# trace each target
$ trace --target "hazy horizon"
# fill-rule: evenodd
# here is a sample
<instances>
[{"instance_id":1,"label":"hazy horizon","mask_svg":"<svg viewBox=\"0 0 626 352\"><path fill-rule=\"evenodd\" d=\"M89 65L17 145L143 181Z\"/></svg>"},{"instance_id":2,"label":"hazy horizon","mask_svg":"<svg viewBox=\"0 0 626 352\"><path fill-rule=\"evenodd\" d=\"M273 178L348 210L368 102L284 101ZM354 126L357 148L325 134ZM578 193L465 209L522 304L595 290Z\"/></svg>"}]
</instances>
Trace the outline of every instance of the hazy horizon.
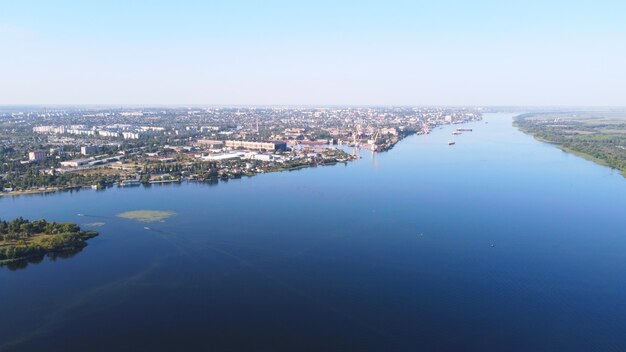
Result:
<instances>
[{"instance_id":1,"label":"hazy horizon","mask_svg":"<svg viewBox=\"0 0 626 352\"><path fill-rule=\"evenodd\" d=\"M622 110L626 109L626 105L620 106L611 106L595 105L591 106L577 105L472 105L455 105L413 104L116 104L112 103L102 104L69 104L56 103L52 104L0 104L0 109L27 108L82 108L105 109L153 109L162 108L166 109L185 108L283 108L287 109L308 108L330 109L331 108L447 108L468 108L501 109L523 109L546 110L553 110L557 111L565 109L570 109L576 111L588 111L594 109L603 110L607 109Z\"/></svg>"},{"instance_id":2,"label":"hazy horizon","mask_svg":"<svg viewBox=\"0 0 626 352\"><path fill-rule=\"evenodd\" d=\"M541 2L535 1L513 4L490 1L471 2L444 1L434 4L423 1L346 1L339 3L324 1L293 3L285 1L233 1L226 3L181 1L171 4L162 1L109 2L31 1L4 2L0 20L0 44L6 52L0 58L0 106L391 106L626 107L626 40L626 4L618 1Z\"/></svg>"}]
</instances>

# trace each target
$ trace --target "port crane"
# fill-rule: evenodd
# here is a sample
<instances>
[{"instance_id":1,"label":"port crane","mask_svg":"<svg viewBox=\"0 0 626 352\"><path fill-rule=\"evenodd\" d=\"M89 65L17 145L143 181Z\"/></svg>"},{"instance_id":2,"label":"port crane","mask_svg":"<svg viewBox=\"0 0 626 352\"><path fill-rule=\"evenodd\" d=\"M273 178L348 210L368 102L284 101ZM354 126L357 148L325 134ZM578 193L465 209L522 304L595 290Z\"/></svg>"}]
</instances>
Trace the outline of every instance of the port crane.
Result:
<instances>
[{"instance_id":1,"label":"port crane","mask_svg":"<svg viewBox=\"0 0 626 352\"><path fill-rule=\"evenodd\" d=\"M372 151L376 151L378 142L380 138L380 130L377 128L375 128L373 134L373 138L368 140L368 143L369 147Z\"/></svg>"},{"instance_id":2,"label":"port crane","mask_svg":"<svg viewBox=\"0 0 626 352\"><path fill-rule=\"evenodd\" d=\"M353 144L356 148L358 145L358 141L361 134L361 126L359 122L358 121L355 125L355 130L353 134Z\"/></svg>"}]
</instances>

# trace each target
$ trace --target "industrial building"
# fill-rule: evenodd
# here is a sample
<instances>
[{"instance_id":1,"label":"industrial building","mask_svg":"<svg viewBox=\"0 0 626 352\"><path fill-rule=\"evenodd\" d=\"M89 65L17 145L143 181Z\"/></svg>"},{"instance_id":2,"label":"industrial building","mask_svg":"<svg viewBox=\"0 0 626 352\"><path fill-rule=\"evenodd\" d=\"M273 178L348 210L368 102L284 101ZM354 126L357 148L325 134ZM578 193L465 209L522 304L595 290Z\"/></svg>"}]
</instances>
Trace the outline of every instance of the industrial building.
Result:
<instances>
[{"instance_id":1,"label":"industrial building","mask_svg":"<svg viewBox=\"0 0 626 352\"><path fill-rule=\"evenodd\" d=\"M240 148L252 150L278 151L286 151L287 146L285 142L269 142L249 141L229 140L225 140L225 147L236 148Z\"/></svg>"}]
</instances>

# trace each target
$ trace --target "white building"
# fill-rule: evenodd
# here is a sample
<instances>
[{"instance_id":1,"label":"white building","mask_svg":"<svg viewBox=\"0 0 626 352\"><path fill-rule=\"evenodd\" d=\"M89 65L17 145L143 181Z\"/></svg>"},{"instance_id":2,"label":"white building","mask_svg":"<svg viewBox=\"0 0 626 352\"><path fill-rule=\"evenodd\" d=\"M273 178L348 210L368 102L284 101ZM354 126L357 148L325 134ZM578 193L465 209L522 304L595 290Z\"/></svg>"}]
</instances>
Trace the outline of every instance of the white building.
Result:
<instances>
[{"instance_id":1,"label":"white building","mask_svg":"<svg viewBox=\"0 0 626 352\"><path fill-rule=\"evenodd\" d=\"M124 139L138 139L140 138L140 134L136 132L122 132L122 135Z\"/></svg>"},{"instance_id":2,"label":"white building","mask_svg":"<svg viewBox=\"0 0 626 352\"><path fill-rule=\"evenodd\" d=\"M66 131L65 126L36 126L38 127L33 127L33 132L43 134L64 134Z\"/></svg>"},{"instance_id":3,"label":"white building","mask_svg":"<svg viewBox=\"0 0 626 352\"><path fill-rule=\"evenodd\" d=\"M224 160L239 159L243 157L244 157L245 153L241 152L235 152L237 153L233 153L215 154L201 155L200 158L204 160L222 161Z\"/></svg>"},{"instance_id":4,"label":"white building","mask_svg":"<svg viewBox=\"0 0 626 352\"><path fill-rule=\"evenodd\" d=\"M96 146L82 146L81 149L81 154L84 155L89 155L97 152L100 149Z\"/></svg>"},{"instance_id":5,"label":"white building","mask_svg":"<svg viewBox=\"0 0 626 352\"><path fill-rule=\"evenodd\" d=\"M262 161L269 162L274 161L278 161L282 163L283 159L281 156L272 154L267 154L251 153L247 153L245 156L246 160L247 159Z\"/></svg>"},{"instance_id":6,"label":"white building","mask_svg":"<svg viewBox=\"0 0 626 352\"><path fill-rule=\"evenodd\" d=\"M64 167L77 167L81 166L86 165L88 164L90 160L84 159L77 159L73 160L63 161L59 164Z\"/></svg>"},{"instance_id":7,"label":"white building","mask_svg":"<svg viewBox=\"0 0 626 352\"><path fill-rule=\"evenodd\" d=\"M29 152L29 161L40 161L45 159L46 157L46 152L42 150L39 150L35 151Z\"/></svg>"},{"instance_id":8,"label":"white building","mask_svg":"<svg viewBox=\"0 0 626 352\"><path fill-rule=\"evenodd\" d=\"M116 131L100 130L99 129L98 133L100 136L107 137L112 137L116 138L120 136L120 133Z\"/></svg>"}]
</instances>

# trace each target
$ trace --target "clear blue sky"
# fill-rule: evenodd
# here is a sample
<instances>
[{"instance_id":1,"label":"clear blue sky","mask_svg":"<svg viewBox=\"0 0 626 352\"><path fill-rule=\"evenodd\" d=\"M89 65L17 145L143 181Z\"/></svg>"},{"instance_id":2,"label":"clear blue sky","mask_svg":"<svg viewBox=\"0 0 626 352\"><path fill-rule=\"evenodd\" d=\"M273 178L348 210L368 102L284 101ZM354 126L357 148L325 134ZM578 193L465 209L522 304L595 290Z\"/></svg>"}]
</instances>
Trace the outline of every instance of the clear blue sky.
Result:
<instances>
[{"instance_id":1,"label":"clear blue sky","mask_svg":"<svg viewBox=\"0 0 626 352\"><path fill-rule=\"evenodd\" d=\"M202 104L323 105L342 104L377 105L381 104L438 105L626 105L626 1L418 1L324 1L237 1L136 1L128 0L68 1L0 0L0 104Z\"/></svg>"}]
</instances>

